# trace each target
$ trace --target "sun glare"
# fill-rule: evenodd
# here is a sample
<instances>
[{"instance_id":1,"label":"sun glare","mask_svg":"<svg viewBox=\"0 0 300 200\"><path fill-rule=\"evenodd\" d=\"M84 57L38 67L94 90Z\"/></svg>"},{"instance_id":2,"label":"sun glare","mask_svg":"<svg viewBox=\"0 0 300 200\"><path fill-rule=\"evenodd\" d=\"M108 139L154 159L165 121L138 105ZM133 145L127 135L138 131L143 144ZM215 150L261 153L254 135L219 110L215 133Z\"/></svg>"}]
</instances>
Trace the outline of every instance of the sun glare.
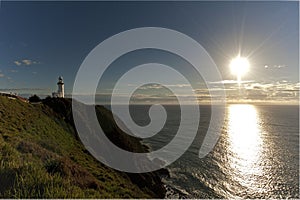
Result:
<instances>
[{"instance_id":1,"label":"sun glare","mask_svg":"<svg viewBox=\"0 0 300 200\"><path fill-rule=\"evenodd\" d=\"M232 59L231 63L230 61L230 66L231 72L232 74L237 76L237 80L239 84L241 81L241 77L246 74L249 70L249 62L247 58L238 56L236 58Z\"/></svg>"}]
</instances>

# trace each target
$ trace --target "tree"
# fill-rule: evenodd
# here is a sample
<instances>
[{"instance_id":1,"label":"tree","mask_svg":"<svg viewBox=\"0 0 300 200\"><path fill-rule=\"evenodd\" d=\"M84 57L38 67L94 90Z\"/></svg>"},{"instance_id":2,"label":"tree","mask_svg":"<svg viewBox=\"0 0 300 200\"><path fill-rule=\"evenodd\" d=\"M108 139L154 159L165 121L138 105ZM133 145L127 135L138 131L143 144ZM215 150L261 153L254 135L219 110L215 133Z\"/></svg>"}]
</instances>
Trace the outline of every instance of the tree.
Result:
<instances>
[{"instance_id":1,"label":"tree","mask_svg":"<svg viewBox=\"0 0 300 200\"><path fill-rule=\"evenodd\" d=\"M47 100L51 100L53 98L49 95L44 99Z\"/></svg>"},{"instance_id":2,"label":"tree","mask_svg":"<svg viewBox=\"0 0 300 200\"><path fill-rule=\"evenodd\" d=\"M33 103L37 102L41 102L40 96L39 98L35 93L33 96L29 97L29 102Z\"/></svg>"}]
</instances>

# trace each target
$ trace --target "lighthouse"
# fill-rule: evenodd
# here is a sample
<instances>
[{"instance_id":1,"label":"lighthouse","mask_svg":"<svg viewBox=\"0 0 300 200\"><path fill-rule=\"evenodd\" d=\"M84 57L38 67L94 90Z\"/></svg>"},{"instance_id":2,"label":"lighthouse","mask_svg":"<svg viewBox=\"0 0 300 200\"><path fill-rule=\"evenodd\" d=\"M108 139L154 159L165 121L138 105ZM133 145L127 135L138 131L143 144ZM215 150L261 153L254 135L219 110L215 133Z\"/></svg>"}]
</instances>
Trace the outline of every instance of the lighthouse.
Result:
<instances>
[{"instance_id":1,"label":"lighthouse","mask_svg":"<svg viewBox=\"0 0 300 200\"><path fill-rule=\"evenodd\" d=\"M64 84L63 79L60 75L58 78L58 83L57 81L58 88L57 92L53 92L52 95L54 97L60 98L64 98Z\"/></svg>"},{"instance_id":2,"label":"lighthouse","mask_svg":"<svg viewBox=\"0 0 300 200\"><path fill-rule=\"evenodd\" d=\"M58 86L58 97L63 98L64 98L64 84L63 79L60 75L58 79L59 80L57 84Z\"/></svg>"}]
</instances>

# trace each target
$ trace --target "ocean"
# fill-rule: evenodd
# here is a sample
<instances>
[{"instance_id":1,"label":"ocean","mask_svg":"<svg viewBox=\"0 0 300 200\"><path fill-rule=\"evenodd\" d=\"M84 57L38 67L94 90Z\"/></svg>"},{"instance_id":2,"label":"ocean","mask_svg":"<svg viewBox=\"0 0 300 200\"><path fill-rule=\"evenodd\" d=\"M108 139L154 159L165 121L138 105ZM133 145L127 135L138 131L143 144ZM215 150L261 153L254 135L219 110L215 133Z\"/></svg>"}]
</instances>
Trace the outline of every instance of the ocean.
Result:
<instances>
[{"instance_id":1,"label":"ocean","mask_svg":"<svg viewBox=\"0 0 300 200\"><path fill-rule=\"evenodd\" d=\"M211 152L205 157L200 159L198 154L209 123L210 115L210 106L200 105L201 118L197 135L189 149L176 161L167 167L170 173L170 177L165 177L163 180L168 190L166 198L299 198L299 107L286 105L261 105L239 104L231 104L226 106L226 113L219 140ZM180 108L177 106L165 106L168 116L166 123L162 130L156 135L150 138L142 140L143 142L150 146L151 150L156 150L169 143L176 134L180 121ZM130 107L131 115L136 123L143 126L148 124L150 119L148 115L149 106L134 105ZM181 148L179 144L178 151Z\"/></svg>"}]
</instances>

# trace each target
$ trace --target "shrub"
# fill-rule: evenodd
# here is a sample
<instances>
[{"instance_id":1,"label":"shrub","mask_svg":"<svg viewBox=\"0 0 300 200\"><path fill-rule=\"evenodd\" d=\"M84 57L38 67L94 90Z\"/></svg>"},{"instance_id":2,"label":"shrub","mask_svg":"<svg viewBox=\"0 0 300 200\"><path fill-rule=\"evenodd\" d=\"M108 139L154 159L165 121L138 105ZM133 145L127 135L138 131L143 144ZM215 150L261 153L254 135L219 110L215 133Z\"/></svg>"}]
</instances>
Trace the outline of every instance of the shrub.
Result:
<instances>
[{"instance_id":1,"label":"shrub","mask_svg":"<svg viewBox=\"0 0 300 200\"><path fill-rule=\"evenodd\" d=\"M33 96L29 97L29 102L33 103L40 102L41 102L40 96L39 98L35 93Z\"/></svg>"}]
</instances>

